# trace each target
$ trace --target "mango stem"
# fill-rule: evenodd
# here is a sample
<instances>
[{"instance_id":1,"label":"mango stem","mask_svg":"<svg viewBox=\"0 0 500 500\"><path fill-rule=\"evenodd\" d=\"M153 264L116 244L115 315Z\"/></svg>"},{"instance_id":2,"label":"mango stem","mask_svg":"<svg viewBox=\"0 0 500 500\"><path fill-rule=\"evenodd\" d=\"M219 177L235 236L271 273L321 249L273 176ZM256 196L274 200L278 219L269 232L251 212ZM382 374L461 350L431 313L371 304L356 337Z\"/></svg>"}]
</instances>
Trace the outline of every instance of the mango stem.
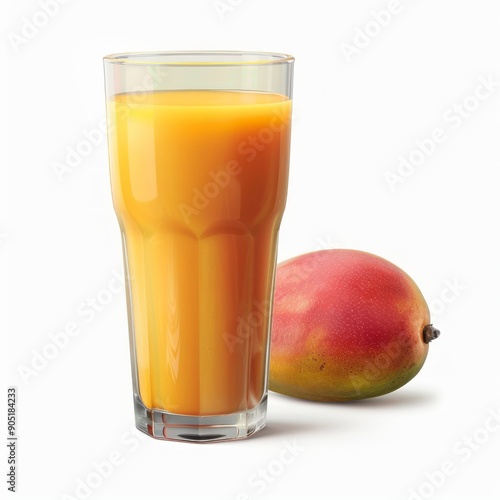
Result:
<instances>
[{"instance_id":1,"label":"mango stem","mask_svg":"<svg viewBox=\"0 0 500 500\"><path fill-rule=\"evenodd\" d=\"M426 344L430 343L433 340L437 339L440 335L440 331L437 329L431 324L424 326L423 333L423 339Z\"/></svg>"}]
</instances>

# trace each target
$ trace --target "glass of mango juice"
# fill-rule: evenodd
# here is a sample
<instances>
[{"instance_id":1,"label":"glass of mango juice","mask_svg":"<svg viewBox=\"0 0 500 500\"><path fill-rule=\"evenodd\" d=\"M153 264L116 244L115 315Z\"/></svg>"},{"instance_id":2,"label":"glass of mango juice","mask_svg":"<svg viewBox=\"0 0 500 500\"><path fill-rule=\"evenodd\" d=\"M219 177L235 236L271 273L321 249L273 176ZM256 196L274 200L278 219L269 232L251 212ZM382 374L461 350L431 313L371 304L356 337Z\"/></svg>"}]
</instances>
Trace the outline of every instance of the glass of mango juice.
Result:
<instances>
[{"instance_id":1,"label":"glass of mango juice","mask_svg":"<svg viewBox=\"0 0 500 500\"><path fill-rule=\"evenodd\" d=\"M287 54L228 51L117 53L104 57L110 175L113 204L121 232L126 286L136 428L157 439L204 442L244 439L265 426L271 318L278 231L286 204L290 145L293 67L295 59Z\"/></svg>"}]
</instances>

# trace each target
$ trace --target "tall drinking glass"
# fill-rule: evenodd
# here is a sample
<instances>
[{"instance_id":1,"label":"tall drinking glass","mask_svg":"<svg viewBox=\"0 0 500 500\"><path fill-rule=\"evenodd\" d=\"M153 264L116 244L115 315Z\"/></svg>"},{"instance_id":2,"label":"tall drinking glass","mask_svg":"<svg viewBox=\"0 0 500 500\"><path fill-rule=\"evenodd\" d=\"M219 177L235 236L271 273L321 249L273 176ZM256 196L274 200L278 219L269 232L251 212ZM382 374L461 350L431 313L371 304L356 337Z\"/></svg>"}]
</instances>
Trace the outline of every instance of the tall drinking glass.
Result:
<instances>
[{"instance_id":1,"label":"tall drinking glass","mask_svg":"<svg viewBox=\"0 0 500 500\"><path fill-rule=\"evenodd\" d=\"M271 309L276 259L277 236L286 201L290 142L293 57L283 54L240 52L162 52L117 54L104 57L107 106L109 158L113 203L121 230L126 277L129 330L136 426L154 438L193 441L214 441L245 438L265 426Z\"/></svg>"}]
</instances>

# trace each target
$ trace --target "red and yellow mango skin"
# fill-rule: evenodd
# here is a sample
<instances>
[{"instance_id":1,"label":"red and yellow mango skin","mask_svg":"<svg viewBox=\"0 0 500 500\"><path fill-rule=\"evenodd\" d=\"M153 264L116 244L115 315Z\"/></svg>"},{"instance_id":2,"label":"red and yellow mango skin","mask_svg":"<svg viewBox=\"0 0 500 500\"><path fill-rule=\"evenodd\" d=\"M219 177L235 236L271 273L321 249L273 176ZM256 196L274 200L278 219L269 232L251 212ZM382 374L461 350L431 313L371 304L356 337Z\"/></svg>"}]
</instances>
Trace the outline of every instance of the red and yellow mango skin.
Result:
<instances>
[{"instance_id":1,"label":"red and yellow mango skin","mask_svg":"<svg viewBox=\"0 0 500 500\"><path fill-rule=\"evenodd\" d=\"M372 254L355 250L337 249L305 254L281 263L277 269L274 300L270 365L270 390L304 399L320 401L347 401L378 396L394 391L408 382L419 372L427 356L428 344L424 342L423 330L430 322L429 310L422 294L413 280L402 270L388 261Z\"/></svg>"}]
</instances>

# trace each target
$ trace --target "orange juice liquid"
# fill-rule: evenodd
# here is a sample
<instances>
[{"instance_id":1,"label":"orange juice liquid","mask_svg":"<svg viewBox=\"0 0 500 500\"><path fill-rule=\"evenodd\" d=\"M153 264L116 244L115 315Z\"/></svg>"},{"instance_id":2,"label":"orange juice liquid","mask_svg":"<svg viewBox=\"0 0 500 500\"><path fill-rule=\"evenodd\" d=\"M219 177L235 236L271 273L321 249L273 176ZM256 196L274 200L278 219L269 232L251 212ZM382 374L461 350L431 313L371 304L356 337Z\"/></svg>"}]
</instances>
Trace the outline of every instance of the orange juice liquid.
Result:
<instances>
[{"instance_id":1,"label":"orange juice liquid","mask_svg":"<svg viewBox=\"0 0 500 500\"><path fill-rule=\"evenodd\" d=\"M230 413L255 408L266 393L270 306L275 270L277 233L285 205L288 174L291 102L286 96L265 92L201 91L161 91L138 94L117 94L108 103L110 164L113 200L123 236L124 255L129 277L129 316L139 396L146 407L187 415L213 415Z\"/></svg>"}]
</instances>

